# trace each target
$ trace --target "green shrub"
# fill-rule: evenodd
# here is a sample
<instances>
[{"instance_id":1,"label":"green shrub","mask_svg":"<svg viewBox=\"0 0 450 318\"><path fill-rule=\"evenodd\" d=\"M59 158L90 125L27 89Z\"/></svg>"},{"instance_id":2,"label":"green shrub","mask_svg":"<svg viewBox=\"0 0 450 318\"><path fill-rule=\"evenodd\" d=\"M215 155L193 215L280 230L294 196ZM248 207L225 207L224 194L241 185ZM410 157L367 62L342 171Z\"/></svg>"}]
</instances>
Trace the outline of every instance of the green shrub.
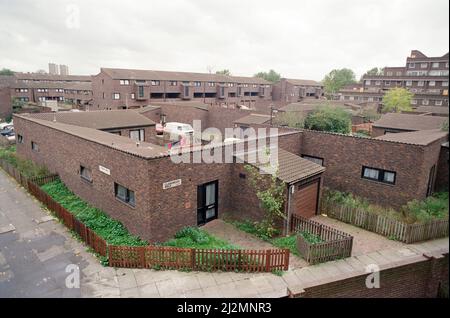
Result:
<instances>
[{"instance_id":1,"label":"green shrub","mask_svg":"<svg viewBox=\"0 0 450 318\"><path fill-rule=\"evenodd\" d=\"M50 174L47 168L43 166L37 165L30 160L26 160L21 158L17 156L16 151L16 145L5 148L0 147L0 158L3 159L12 165L21 172L24 176L29 178L34 177L42 177Z\"/></svg>"},{"instance_id":2,"label":"green shrub","mask_svg":"<svg viewBox=\"0 0 450 318\"><path fill-rule=\"evenodd\" d=\"M341 108L334 107L328 106L324 106L308 114L304 122L304 127L312 130L332 132L346 134L350 133L351 129L351 114Z\"/></svg>"},{"instance_id":3,"label":"green shrub","mask_svg":"<svg viewBox=\"0 0 450 318\"><path fill-rule=\"evenodd\" d=\"M198 228L192 227L185 227L179 231L175 234L175 238L168 241L160 244L160 245L164 246L168 246L184 248L214 249L237 249L239 248L230 244L226 241L219 239L215 237L203 230Z\"/></svg>"},{"instance_id":4,"label":"green shrub","mask_svg":"<svg viewBox=\"0 0 450 318\"><path fill-rule=\"evenodd\" d=\"M127 230L122 223L111 218L101 210L94 207L82 200L73 193L59 180L45 184L41 188L52 197L56 201L73 214L75 218L82 222L96 233L96 234L105 239L108 244L115 245L140 246L148 245L148 243L135 236L131 235Z\"/></svg>"},{"instance_id":5,"label":"green shrub","mask_svg":"<svg viewBox=\"0 0 450 318\"><path fill-rule=\"evenodd\" d=\"M305 241L309 243L310 244L316 244L324 242L324 240L319 236L306 231L301 231L303 232L299 232L298 236L299 235L305 239Z\"/></svg>"}]
</instances>

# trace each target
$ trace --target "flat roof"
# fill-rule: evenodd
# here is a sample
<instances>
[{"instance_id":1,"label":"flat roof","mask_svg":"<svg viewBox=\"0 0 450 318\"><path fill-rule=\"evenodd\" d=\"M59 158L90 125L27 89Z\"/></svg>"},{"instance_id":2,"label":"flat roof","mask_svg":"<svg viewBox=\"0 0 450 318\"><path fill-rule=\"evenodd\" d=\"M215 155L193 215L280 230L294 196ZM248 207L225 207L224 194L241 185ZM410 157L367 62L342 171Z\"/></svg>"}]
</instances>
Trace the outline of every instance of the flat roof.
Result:
<instances>
[{"instance_id":1,"label":"flat roof","mask_svg":"<svg viewBox=\"0 0 450 318\"><path fill-rule=\"evenodd\" d=\"M448 120L448 118L439 116L430 116L414 114L388 113L382 116L379 120L373 123L373 127L388 128L403 130L421 130L440 129L443 123Z\"/></svg>"},{"instance_id":2,"label":"flat roof","mask_svg":"<svg viewBox=\"0 0 450 318\"><path fill-rule=\"evenodd\" d=\"M262 124L266 123L270 120L270 116L269 115L259 114L251 114L246 116L245 116L234 121L234 123L241 124L251 125L252 124Z\"/></svg>"},{"instance_id":3,"label":"flat roof","mask_svg":"<svg viewBox=\"0 0 450 318\"><path fill-rule=\"evenodd\" d=\"M49 121L73 125L102 130L109 129L140 127L153 126L155 122L133 110L102 110L98 111L63 112L47 113L36 113L23 115L29 117Z\"/></svg>"},{"instance_id":4,"label":"flat roof","mask_svg":"<svg viewBox=\"0 0 450 318\"><path fill-rule=\"evenodd\" d=\"M432 130L423 130L411 132L397 133L389 133L385 135L377 137L374 139L396 142L411 144L418 145L428 145L447 136L448 136L448 132L443 131L439 129L434 129Z\"/></svg>"},{"instance_id":5,"label":"flat roof","mask_svg":"<svg viewBox=\"0 0 450 318\"><path fill-rule=\"evenodd\" d=\"M26 116L29 114L17 114L14 116L36 123L40 125L66 133L92 142L97 143L122 152L146 159L153 159L168 156L169 154L168 150L164 147L146 142L139 142L139 145L133 140L127 137L121 136L96 129L58 122L49 121L30 116Z\"/></svg>"}]
</instances>

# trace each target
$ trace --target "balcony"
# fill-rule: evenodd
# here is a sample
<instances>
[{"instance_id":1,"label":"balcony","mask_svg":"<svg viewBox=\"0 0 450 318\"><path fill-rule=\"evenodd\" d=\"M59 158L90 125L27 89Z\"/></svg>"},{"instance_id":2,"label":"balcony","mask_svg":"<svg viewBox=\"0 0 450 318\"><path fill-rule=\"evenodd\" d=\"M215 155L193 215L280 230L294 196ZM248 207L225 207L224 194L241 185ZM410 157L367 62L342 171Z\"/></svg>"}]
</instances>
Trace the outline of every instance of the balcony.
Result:
<instances>
[{"instance_id":1,"label":"balcony","mask_svg":"<svg viewBox=\"0 0 450 318\"><path fill-rule=\"evenodd\" d=\"M193 90L191 85L189 84L183 83L180 85L181 91L181 98L184 100L189 100L193 98Z\"/></svg>"}]
</instances>

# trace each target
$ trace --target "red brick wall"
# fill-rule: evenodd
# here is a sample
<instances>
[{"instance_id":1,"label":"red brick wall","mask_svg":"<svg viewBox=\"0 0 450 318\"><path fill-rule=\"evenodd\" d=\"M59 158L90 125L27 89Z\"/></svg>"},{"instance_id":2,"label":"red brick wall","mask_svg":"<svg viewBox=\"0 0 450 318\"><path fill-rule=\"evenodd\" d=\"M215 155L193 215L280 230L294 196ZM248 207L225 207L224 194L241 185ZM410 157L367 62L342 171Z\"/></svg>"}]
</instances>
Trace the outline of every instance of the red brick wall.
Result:
<instances>
[{"instance_id":1,"label":"red brick wall","mask_svg":"<svg viewBox=\"0 0 450 318\"><path fill-rule=\"evenodd\" d=\"M302 135L301 154L324 158L324 163L326 170L323 176L324 186L341 191L348 191L376 203L398 207L414 199L423 199L425 196L428 178L423 176L428 172L429 161L434 159L436 147L427 147L363 138L358 138L342 135L310 131L303 131ZM392 185L361 179L362 165L396 172L396 184ZM425 156L427 151L434 154Z\"/></svg>"},{"instance_id":2,"label":"red brick wall","mask_svg":"<svg viewBox=\"0 0 450 318\"><path fill-rule=\"evenodd\" d=\"M440 281L448 285L448 253L444 258L435 259L433 258L410 264L380 271L380 288L376 288L368 289L365 284L367 274L342 280L305 289L305 292L295 296L297 297L310 298L436 298Z\"/></svg>"},{"instance_id":3,"label":"red brick wall","mask_svg":"<svg viewBox=\"0 0 450 318\"><path fill-rule=\"evenodd\" d=\"M449 148L447 147L441 147L440 155L437 169L436 180L436 185L435 190L437 191L448 190L449 186Z\"/></svg>"}]
</instances>

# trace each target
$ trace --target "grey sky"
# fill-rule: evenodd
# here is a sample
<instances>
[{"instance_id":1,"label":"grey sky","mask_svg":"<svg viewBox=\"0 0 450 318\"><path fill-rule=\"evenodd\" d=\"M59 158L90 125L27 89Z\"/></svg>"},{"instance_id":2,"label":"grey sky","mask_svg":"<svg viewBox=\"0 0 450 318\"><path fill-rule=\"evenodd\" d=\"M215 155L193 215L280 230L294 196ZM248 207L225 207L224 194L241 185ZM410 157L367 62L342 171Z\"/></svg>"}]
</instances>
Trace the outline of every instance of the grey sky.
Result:
<instances>
[{"instance_id":1,"label":"grey sky","mask_svg":"<svg viewBox=\"0 0 450 318\"><path fill-rule=\"evenodd\" d=\"M331 69L346 67L353 69L358 76L373 66L402 66L411 49L417 49L430 56L440 56L449 51L449 0L280 0L276 1L254 0L194 0L100 1L0 0L0 68L4 67L19 71L47 70L49 61L68 65L72 74L98 74L100 67L110 67L207 72L209 65L214 71L227 68L235 75L252 75L259 71L273 68L285 77L321 80Z\"/></svg>"}]
</instances>

